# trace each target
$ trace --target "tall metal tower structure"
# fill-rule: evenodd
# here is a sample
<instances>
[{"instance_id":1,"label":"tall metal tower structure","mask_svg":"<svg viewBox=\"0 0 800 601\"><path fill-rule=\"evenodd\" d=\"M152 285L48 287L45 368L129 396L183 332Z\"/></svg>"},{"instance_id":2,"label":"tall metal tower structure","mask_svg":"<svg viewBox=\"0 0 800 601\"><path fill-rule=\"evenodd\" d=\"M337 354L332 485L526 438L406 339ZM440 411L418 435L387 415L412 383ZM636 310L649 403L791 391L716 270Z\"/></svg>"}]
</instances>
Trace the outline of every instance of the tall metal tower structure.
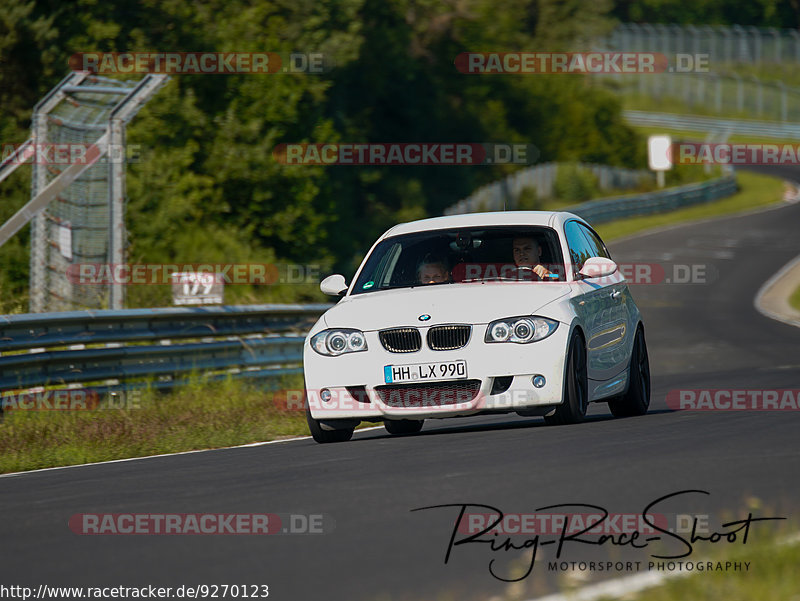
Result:
<instances>
[{"instance_id":1,"label":"tall metal tower structure","mask_svg":"<svg viewBox=\"0 0 800 601\"><path fill-rule=\"evenodd\" d=\"M125 260L126 234L125 221L125 178L127 162L126 126L142 106L169 78L163 74L149 74L137 81L123 81L97 76L85 71L76 71L69 74L34 107L31 137L0 165L0 182L22 164L31 163L33 168L30 201L0 228L0 246L31 221L30 286L30 312L41 312L93 308L123 309L125 290L120 282L111 282L101 285L82 285L75 282L76 267L83 263L123 264ZM86 150L75 162L38 160L54 147Z\"/></svg>"}]
</instances>

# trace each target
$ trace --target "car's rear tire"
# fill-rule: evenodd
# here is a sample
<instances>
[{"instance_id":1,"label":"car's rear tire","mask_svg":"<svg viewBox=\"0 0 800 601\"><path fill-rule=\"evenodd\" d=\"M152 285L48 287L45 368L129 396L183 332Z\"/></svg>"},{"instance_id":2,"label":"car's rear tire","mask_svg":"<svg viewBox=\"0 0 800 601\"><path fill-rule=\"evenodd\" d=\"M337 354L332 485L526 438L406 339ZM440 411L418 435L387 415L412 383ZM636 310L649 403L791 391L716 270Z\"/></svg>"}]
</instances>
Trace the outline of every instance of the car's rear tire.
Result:
<instances>
[{"instance_id":1,"label":"car's rear tire","mask_svg":"<svg viewBox=\"0 0 800 601\"><path fill-rule=\"evenodd\" d=\"M422 428L424 420L384 420L384 426L388 433L394 435L405 435L418 433Z\"/></svg>"},{"instance_id":2,"label":"car's rear tire","mask_svg":"<svg viewBox=\"0 0 800 601\"><path fill-rule=\"evenodd\" d=\"M323 429L319 421L312 417L306 399L306 405L305 409L306 417L310 432L314 440L318 443L325 443L344 442L348 441L352 438L354 431L354 427L341 429L329 430Z\"/></svg>"},{"instance_id":3,"label":"car's rear tire","mask_svg":"<svg viewBox=\"0 0 800 601\"><path fill-rule=\"evenodd\" d=\"M564 385L563 402L557 406L553 415L543 417L548 425L562 425L579 423L584 421L588 404L588 384L586 352L581 335L574 333L568 348L567 366Z\"/></svg>"},{"instance_id":4,"label":"car's rear tire","mask_svg":"<svg viewBox=\"0 0 800 601\"><path fill-rule=\"evenodd\" d=\"M650 401L650 375L649 360L643 328L638 327L631 356L629 370L629 381L628 388L625 394L608 402L611 413L616 417L627 417L643 415L647 413Z\"/></svg>"}]
</instances>

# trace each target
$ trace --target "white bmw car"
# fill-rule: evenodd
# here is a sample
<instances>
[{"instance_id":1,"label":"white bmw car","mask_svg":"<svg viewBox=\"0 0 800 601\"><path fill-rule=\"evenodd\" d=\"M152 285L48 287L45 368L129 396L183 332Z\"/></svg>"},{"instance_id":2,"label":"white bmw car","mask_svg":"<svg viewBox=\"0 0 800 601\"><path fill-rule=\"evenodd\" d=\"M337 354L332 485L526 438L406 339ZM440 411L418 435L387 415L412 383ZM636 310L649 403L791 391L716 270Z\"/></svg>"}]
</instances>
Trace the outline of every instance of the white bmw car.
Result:
<instances>
[{"instance_id":1,"label":"white bmw car","mask_svg":"<svg viewBox=\"0 0 800 601\"><path fill-rule=\"evenodd\" d=\"M514 211L441 217L397 225L382 235L372 247L349 285L341 275L331 275L320 283L323 293L343 297L317 321L304 344L306 413L310 431L317 442L347 441L360 421L382 422L390 434L411 434L420 431L425 419L514 412L523 416L543 416L548 424L581 423L591 402L607 402L615 417L646 414L650 395L649 362L641 317L619 270L599 236L584 220L570 213Z\"/></svg>"}]
</instances>

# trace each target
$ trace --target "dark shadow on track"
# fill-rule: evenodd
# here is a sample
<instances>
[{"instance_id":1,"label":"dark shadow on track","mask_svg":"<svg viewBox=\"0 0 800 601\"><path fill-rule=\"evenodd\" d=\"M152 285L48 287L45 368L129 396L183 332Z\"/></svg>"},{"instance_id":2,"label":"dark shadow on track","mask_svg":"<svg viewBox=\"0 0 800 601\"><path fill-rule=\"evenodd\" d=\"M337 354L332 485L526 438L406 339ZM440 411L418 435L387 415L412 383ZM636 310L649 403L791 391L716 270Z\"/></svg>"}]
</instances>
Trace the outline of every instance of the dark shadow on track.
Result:
<instances>
[{"instance_id":1,"label":"dark shadow on track","mask_svg":"<svg viewBox=\"0 0 800 601\"><path fill-rule=\"evenodd\" d=\"M629 420L634 418L617 418L609 413L587 416L585 421L581 424L575 424L563 426L549 426L540 418L520 418L513 421L460 425L445 425L435 424L434 429L423 430L419 433L399 436L376 430L368 432L368 436L353 438L349 443L389 438L414 438L447 434L453 434L473 432L481 432L504 431L531 428L563 429L568 428L578 428L584 425L612 421ZM647 414L638 417L642 418L653 415L674 413L678 410L669 409L649 410Z\"/></svg>"}]
</instances>

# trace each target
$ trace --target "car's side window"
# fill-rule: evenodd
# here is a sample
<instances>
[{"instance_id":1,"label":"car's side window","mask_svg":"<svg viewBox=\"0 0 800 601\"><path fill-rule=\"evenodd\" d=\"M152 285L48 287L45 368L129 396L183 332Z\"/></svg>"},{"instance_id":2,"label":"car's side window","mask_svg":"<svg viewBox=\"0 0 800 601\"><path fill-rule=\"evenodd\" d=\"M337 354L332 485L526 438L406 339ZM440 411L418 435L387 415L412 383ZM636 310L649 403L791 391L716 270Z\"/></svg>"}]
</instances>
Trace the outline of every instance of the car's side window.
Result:
<instances>
[{"instance_id":1,"label":"car's side window","mask_svg":"<svg viewBox=\"0 0 800 601\"><path fill-rule=\"evenodd\" d=\"M598 257L611 258L602 240L591 230L581 224L577 224L587 241L592 257Z\"/></svg>"},{"instance_id":2,"label":"car's side window","mask_svg":"<svg viewBox=\"0 0 800 601\"><path fill-rule=\"evenodd\" d=\"M583 229L577 221L569 221L565 226L565 233L570 255L570 260L574 267L575 274L581 269L585 260L592 256L593 250L590 246L588 241L583 234Z\"/></svg>"}]
</instances>

